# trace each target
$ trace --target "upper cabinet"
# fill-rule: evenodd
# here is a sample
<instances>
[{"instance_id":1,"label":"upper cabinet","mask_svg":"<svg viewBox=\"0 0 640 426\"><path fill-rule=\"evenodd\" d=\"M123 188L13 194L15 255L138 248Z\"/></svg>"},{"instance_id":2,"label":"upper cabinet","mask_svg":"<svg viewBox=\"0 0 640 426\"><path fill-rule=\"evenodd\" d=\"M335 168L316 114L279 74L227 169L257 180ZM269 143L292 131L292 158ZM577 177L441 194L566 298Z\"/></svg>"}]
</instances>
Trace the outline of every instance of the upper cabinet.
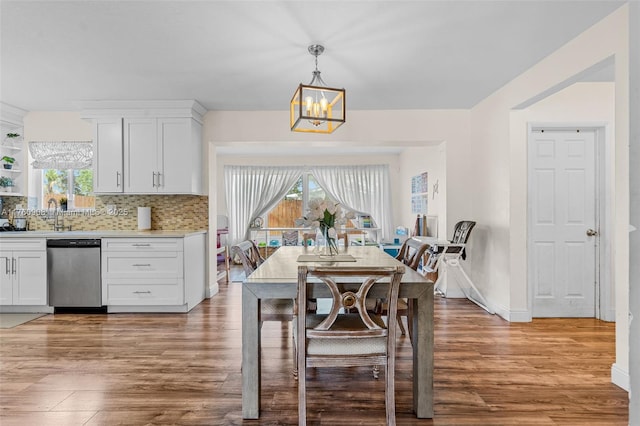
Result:
<instances>
[{"instance_id":1,"label":"upper cabinet","mask_svg":"<svg viewBox=\"0 0 640 426\"><path fill-rule=\"evenodd\" d=\"M123 192L123 126L121 118L100 118L93 121L93 146L94 157L92 162L93 166L93 175L94 193L110 193Z\"/></svg>"},{"instance_id":2,"label":"upper cabinet","mask_svg":"<svg viewBox=\"0 0 640 426\"><path fill-rule=\"evenodd\" d=\"M134 193L167 193L174 194L199 192L201 187L200 168L197 176L194 172L194 164L201 162L202 157L201 138L201 127L195 120L188 118L135 118L124 120L125 184L125 192Z\"/></svg>"},{"instance_id":3,"label":"upper cabinet","mask_svg":"<svg viewBox=\"0 0 640 426\"><path fill-rule=\"evenodd\" d=\"M115 102L93 101L84 103L83 117L92 120L94 127L94 193L165 194L202 194L203 151L202 144L202 117L205 112L204 108L195 101L153 102Z\"/></svg>"}]
</instances>

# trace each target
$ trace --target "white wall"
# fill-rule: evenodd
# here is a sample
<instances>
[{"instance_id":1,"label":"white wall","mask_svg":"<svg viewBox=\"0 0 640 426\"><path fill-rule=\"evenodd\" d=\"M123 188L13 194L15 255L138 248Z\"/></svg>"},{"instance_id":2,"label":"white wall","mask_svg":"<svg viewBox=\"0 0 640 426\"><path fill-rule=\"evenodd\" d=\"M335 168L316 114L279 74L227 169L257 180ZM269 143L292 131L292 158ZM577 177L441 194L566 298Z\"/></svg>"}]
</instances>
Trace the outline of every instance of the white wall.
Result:
<instances>
[{"instance_id":1,"label":"white wall","mask_svg":"<svg viewBox=\"0 0 640 426\"><path fill-rule=\"evenodd\" d=\"M33 111L27 113L24 118L24 141L89 141L93 138L91 126L90 122L81 119L79 112L51 112Z\"/></svg>"},{"instance_id":2,"label":"white wall","mask_svg":"<svg viewBox=\"0 0 640 426\"><path fill-rule=\"evenodd\" d=\"M624 5L480 103L471 110L471 145L474 149L473 214L478 222L485 225L480 230L480 238L472 240L472 250L480 243L484 256L473 256L474 281L502 315L512 320L527 320L521 299L523 284L526 280L526 210L521 207L526 204L526 128L514 129L510 128L513 108L552 90L587 69L613 56L615 60L615 137L612 149L615 168L615 174L612 184L614 215L613 244L615 248L613 274L615 278L617 323L616 332L616 365L624 371L628 371L628 321L625 311L628 304L628 269L629 261L627 228L629 200L628 169L629 90L628 83L628 6Z\"/></svg>"},{"instance_id":3,"label":"white wall","mask_svg":"<svg viewBox=\"0 0 640 426\"><path fill-rule=\"evenodd\" d=\"M446 141L434 146L415 148L407 148L400 155L400 161L402 165L400 176L400 188L396 191L399 195L398 200L402 207L401 214L396 221L398 225L406 226L412 231L417 215L411 212L411 178L424 172L428 172L428 200L427 215L442 217L438 222L437 235L442 238L447 238L446 221L447 182L446 173ZM437 181L438 193L434 195L434 186Z\"/></svg>"}]
</instances>

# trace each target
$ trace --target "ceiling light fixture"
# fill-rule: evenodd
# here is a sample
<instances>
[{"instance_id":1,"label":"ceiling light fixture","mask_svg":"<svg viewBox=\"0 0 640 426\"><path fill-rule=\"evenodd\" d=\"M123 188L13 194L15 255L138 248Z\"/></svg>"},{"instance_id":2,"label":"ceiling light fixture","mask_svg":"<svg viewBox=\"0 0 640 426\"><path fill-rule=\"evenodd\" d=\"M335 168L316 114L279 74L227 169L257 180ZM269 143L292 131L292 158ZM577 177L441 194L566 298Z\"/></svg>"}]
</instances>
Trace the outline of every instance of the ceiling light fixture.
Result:
<instances>
[{"instance_id":1,"label":"ceiling light fixture","mask_svg":"<svg viewBox=\"0 0 640 426\"><path fill-rule=\"evenodd\" d=\"M318 68L318 56L324 52L324 47L320 45L309 45L308 52L315 57L315 69L312 73L313 77L308 85L300 84L297 89L291 101L290 110L290 123L292 131L318 133L331 133L345 122L345 89L338 89L327 87L321 77Z\"/></svg>"}]
</instances>

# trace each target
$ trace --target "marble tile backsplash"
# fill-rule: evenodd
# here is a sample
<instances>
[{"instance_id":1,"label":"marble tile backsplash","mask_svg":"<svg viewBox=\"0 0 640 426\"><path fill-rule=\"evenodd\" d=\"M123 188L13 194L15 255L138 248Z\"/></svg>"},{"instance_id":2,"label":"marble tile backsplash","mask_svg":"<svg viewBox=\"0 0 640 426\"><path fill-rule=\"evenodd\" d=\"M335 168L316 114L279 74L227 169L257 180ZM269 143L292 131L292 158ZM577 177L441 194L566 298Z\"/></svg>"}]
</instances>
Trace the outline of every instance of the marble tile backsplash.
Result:
<instances>
[{"instance_id":1,"label":"marble tile backsplash","mask_svg":"<svg viewBox=\"0 0 640 426\"><path fill-rule=\"evenodd\" d=\"M73 211L65 212L63 216L65 226L71 225L72 230L134 230L138 229L137 215L138 207L151 207L151 230L192 230L208 228L208 197L191 195L102 195L96 197L96 211ZM47 230L52 229L52 220L48 220L43 210L38 211L26 211L27 222L30 230ZM27 205L27 197L3 197L4 203L3 210L13 218L13 212L17 204ZM108 205L115 205L115 210L110 213L106 210Z\"/></svg>"}]
</instances>

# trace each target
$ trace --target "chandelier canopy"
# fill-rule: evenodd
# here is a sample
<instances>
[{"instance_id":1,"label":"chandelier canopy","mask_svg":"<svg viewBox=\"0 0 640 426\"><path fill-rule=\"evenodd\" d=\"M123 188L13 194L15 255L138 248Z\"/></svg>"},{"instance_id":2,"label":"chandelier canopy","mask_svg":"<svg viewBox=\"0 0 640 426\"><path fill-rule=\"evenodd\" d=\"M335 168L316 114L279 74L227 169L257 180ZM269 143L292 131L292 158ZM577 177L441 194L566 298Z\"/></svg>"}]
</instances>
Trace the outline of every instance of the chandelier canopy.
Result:
<instances>
[{"instance_id":1,"label":"chandelier canopy","mask_svg":"<svg viewBox=\"0 0 640 426\"><path fill-rule=\"evenodd\" d=\"M309 45L308 52L315 57L315 69L312 73L313 77L309 85L300 84L295 92L290 104L290 123L292 131L318 133L331 133L345 122L345 89L339 89L327 87L322 78L318 69L318 56L324 52L324 47L320 45Z\"/></svg>"}]
</instances>

